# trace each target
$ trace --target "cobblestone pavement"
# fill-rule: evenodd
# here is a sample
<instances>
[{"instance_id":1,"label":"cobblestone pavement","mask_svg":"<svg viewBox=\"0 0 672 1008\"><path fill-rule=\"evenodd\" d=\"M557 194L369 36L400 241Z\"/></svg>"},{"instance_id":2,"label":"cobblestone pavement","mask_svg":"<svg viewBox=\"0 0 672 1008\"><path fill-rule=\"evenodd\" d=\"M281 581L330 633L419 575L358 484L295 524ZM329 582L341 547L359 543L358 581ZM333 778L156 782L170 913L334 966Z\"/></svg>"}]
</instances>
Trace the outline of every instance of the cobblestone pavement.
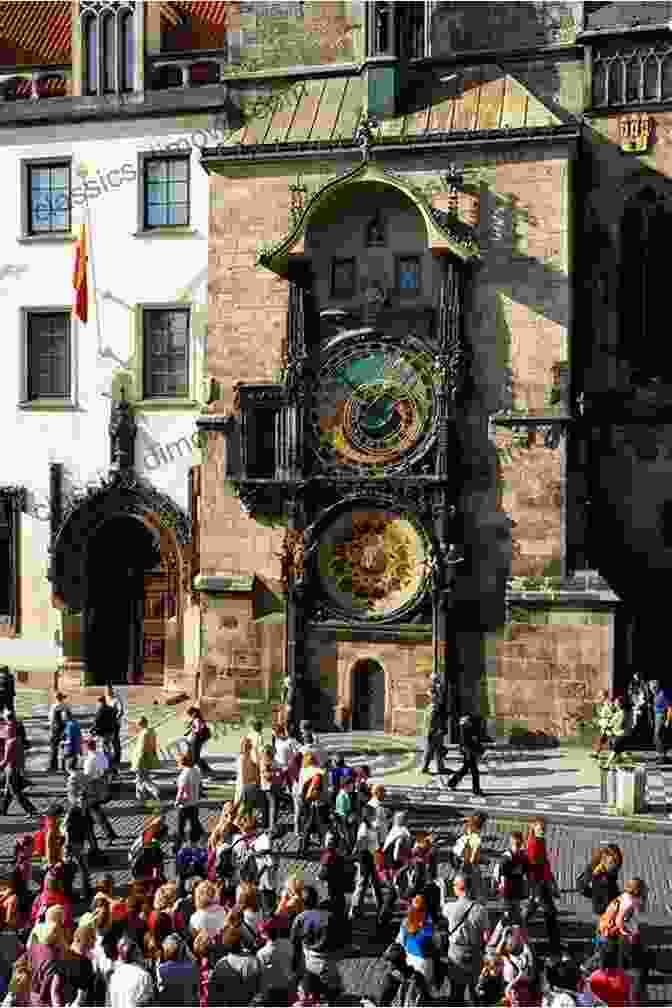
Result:
<instances>
[{"instance_id":1,"label":"cobblestone pavement","mask_svg":"<svg viewBox=\"0 0 672 1008\"><path fill-rule=\"evenodd\" d=\"M562 939L579 955L588 948L592 931L592 920L588 903L572 891L573 883L591 848L602 840L614 840L624 851L623 878L637 874L648 881L651 891L648 913L648 940L655 956L655 966L649 991L649 1004L672 1004L672 920L665 907L671 902L669 842L666 837L590 829L586 827L551 824L548 829L548 841L562 895L560 906ZM382 971L380 956L395 935L398 921L387 929L377 928L372 911L354 926L353 947L339 964L348 995L342 1003L356 1004L360 995L376 998ZM107 808L120 840L105 851L105 861L92 870L111 873L119 890L128 883L127 849L139 832L150 809L136 802L130 774L126 771ZM44 718L38 710L36 719L26 719L28 731L35 743L29 754L28 769L33 785L29 794L41 812L54 799L64 797L63 777L44 772L47 754ZM420 803L410 809L411 827L432 826L440 854L459 832L458 809L424 806ZM281 878L298 869L309 880L315 880L319 850L313 845L307 858L297 856L297 839L287 831L279 842L278 851ZM484 854L490 868L505 845L507 831L526 821L492 813L484 831ZM36 822L21 813L0 818L0 872L11 864L15 834L36 829ZM169 828L173 831L176 817L170 805L174 796L174 770L157 774ZM205 800L201 817L204 822L218 812L222 797ZM542 927L533 925L533 940L543 949ZM80 710L84 724L90 722L91 708ZM173 875L173 859L167 858L169 875ZM491 913L496 920L496 904L490 903ZM288 817L286 811L281 819L287 829ZM448 867L441 861L441 875ZM448 1004L446 997L436 1004Z\"/></svg>"}]
</instances>

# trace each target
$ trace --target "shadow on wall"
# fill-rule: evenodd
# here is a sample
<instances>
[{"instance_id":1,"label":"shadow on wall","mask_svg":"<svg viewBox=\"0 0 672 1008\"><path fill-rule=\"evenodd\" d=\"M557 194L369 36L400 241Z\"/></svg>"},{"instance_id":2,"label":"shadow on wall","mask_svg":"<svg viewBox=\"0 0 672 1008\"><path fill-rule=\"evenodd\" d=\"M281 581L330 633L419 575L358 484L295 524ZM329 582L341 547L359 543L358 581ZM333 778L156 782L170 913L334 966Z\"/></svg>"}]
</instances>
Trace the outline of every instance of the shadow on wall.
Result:
<instances>
[{"instance_id":1,"label":"shadow on wall","mask_svg":"<svg viewBox=\"0 0 672 1008\"><path fill-rule=\"evenodd\" d=\"M444 56L457 52L499 49L519 49L574 42L581 3L548 2L504 4L500 2L471 4L450 2L438 2L433 9L431 30L433 54Z\"/></svg>"}]
</instances>

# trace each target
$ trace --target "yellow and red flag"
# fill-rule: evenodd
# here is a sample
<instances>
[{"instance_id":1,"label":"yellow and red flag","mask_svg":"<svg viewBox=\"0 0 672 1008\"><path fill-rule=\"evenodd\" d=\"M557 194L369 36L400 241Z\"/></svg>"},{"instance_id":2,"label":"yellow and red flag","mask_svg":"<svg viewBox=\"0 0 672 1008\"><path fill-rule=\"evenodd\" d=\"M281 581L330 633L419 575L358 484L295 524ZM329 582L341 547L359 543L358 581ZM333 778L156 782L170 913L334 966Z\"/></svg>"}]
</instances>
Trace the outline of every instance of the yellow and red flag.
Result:
<instances>
[{"instance_id":1,"label":"yellow and red flag","mask_svg":"<svg viewBox=\"0 0 672 1008\"><path fill-rule=\"evenodd\" d=\"M79 238L76 245L73 279L73 285L75 293L74 308L75 317L86 324L88 320L88 286L87 269L88 259L86 225L82 223Z\"/></svg>"}]
</instances>

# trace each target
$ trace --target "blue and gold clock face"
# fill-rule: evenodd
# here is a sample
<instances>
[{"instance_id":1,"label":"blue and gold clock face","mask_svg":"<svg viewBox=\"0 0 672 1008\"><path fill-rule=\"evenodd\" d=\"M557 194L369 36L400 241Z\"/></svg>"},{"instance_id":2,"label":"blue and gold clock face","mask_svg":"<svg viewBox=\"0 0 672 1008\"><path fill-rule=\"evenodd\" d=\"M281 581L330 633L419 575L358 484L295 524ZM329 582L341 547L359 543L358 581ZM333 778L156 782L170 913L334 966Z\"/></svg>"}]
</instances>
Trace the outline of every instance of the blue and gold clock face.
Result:
<instances>
[{"instance_id":1,"label":"blue and gold clock face","mask_svg":"<svg viewBox=\"0 0 672 1008\"><path fill-rule=\"evenodd\" d=\"M432 429L435 413L431 356L422 352L379 347L352 348L329 361L319 377L315 400L314 422L319 454L326 461L360 469L368 467L393 467L413 454Z\"/></svg>"}]
</instances>

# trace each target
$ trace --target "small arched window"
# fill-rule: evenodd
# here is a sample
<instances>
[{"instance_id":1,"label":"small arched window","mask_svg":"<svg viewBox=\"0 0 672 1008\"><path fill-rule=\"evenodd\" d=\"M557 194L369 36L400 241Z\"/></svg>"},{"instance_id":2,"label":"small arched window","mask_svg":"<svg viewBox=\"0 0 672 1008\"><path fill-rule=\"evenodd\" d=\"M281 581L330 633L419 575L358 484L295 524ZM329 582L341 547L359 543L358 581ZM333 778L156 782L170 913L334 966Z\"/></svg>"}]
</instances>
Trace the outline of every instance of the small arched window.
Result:
<instances>
[{"instance_id":1,"label":"small arched window","mask_svg":"<svg viewBox=\"0 0 672 1008\"><path fill-rule=\"evenodd\" d=\"M102 93L114 93L116 89L116 27L114 14L110 12L103 15L101 19L102 49Z\"/></svg>"},{"instance_id":2,"label":"small arched window","mask_svg":"<svg viewBox=\"0 0 672 1008\"><path fill-rule=\"evenodd\" d=\"M82 30L83 46L83 60L84 74L83 89L85 94L89 95L98 94L98 19L94 16L89 16L84 21Z\"/></svg>"},{"instance_id":3,"label":"small arched window","mask_svg":"<svg viewBox=\"0 0 672 1008\"><path fill-rule=\"evenodd\" d=\"M125 92L132 91L134 86L135 64L135 49L134 16L132 12L126 11L121 13L119 21L120 31L120 90Z\"/></svg>"}]
</instances>

